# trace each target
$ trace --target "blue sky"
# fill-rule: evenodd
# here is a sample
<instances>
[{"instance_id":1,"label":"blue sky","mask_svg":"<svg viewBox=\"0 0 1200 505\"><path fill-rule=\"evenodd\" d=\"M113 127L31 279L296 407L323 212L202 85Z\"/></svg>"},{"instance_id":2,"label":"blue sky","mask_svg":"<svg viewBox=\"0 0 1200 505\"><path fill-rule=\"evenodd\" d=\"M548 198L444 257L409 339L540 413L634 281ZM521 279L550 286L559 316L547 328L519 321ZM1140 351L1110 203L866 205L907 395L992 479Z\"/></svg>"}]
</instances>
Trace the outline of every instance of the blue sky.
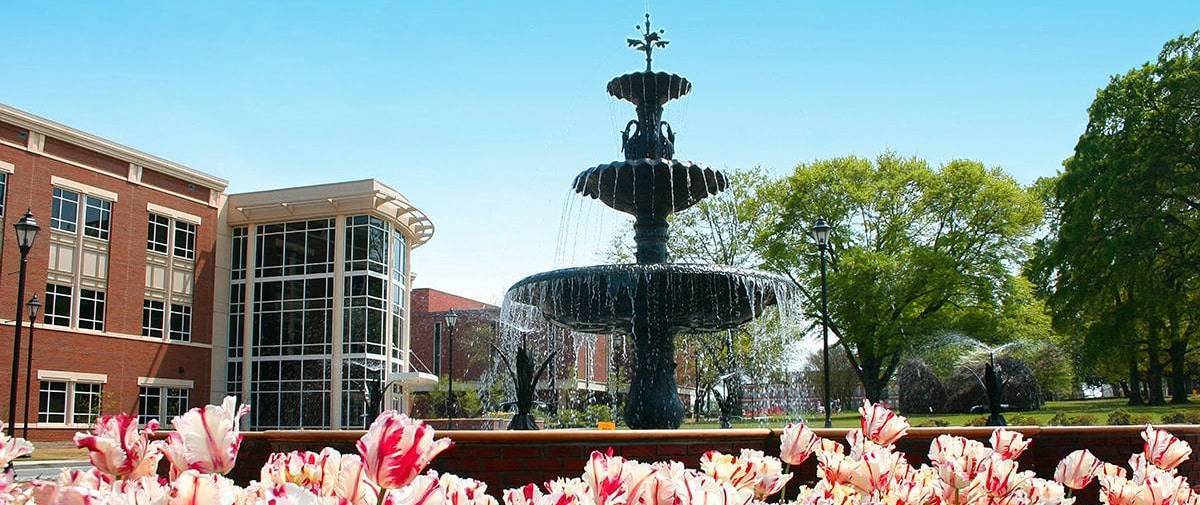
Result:
<instances>
[{"instance_id":1,"label":"blue sky","mask_svg":"<svg viewBox=\"0 0 1200 505\"><path fill-rule=\"evenodd\" d=\"M623 47L647 5L672 44L656 58L656 68L682 73L694 83L693 93L666 113L679 135L677 156L728 169L760 165L782 173L800 161L846 154L872 155L886 149L939 161L967 157L1005 168L1024 183L1056 171L1083 129L1088 103L1109 77L1154 57L1165 40L1200 27L1200 2L869 2L835 6L800 2L712 3L655 0L623 2L80 2L34 3L4 10L0 57L2 102L229 179L233 192L376 176L402 192L430 215L438 229L432 242L415 253L416 284L497 302L509 284L528 274L566 264L590 262L620 219L615 213L567 198L567 188L576 172L620 157L618 131L634 112L603 93L608 78L641 68L640 54Z\"/></svg>"}]
</instances>

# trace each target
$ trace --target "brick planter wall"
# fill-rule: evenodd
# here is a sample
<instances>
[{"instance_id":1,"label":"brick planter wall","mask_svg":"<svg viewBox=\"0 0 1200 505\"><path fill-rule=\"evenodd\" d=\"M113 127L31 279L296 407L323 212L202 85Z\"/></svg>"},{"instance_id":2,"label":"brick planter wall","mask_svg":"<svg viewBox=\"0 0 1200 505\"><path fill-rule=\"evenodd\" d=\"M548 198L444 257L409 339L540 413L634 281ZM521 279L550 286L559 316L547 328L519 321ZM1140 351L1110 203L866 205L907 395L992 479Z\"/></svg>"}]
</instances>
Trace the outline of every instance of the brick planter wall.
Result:
<instances>
[{"instance_id":1,"label":"brick planter wall","mask_svg":"<svg viewBox=\"0 0 1200 505\"><path fill-rule=\"evenodd\" d=\"M701 455L710 449L733 453L742 448L758 449L777 456L779 448L779 429L738 429L734 430L711 430L637 431L555 430L528 432L449 431L437 433L455 440L455 445L434 461L432 469L478 479L488 484L489 493L499 497L503 490L532 482L541 483L560 476L579 476L591 451L612 447L616 454L641 461L678 460L695 469ZM1019 460L1023 469L1034 470L1040 478L1052 478L1057 462L1073 450L1086 448L1104 461L1125 466L1131 454L1142 451L1141 426L1100 426L1096 427L1010 427L1033 439L1033 444ZM345 453L355 453L354 442L362 435L361 431L312 432L300 431L246 433L236 469L229 475L241 484L258 478L260 467L270 453L297 450L315 450L328 445ZM930 441L940 434L954 434L986 442L991 428L913 428L897 446L915 467L928 462L927 454ZM1200 451L1200 426L1163 426ZM1193 485L1200 484L1200 463L1195 455L1178 469ZM816 463L811 460L793 471L799 484L815 481ZM817 434L844 442L847 429L817 429ZM1079 503L1094 503L1096 490L1093 485Z\"/></svg>"}]
</instances>

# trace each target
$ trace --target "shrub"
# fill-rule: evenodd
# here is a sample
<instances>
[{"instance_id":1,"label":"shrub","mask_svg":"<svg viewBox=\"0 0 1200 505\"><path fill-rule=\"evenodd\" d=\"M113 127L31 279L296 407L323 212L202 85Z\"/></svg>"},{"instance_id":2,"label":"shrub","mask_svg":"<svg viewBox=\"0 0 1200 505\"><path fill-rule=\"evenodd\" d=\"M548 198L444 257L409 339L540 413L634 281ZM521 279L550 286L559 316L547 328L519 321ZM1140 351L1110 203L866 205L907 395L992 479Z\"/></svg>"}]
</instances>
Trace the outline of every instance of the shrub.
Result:
<instances>
[{"instance_id":1,"label":"shrub","mask_svg":"<svg viewBox=\"0 0 1200 505\"><path fill-rule=\"evenodd\" d=\"M1123 409L1116 409L1107 415L1107 424L1112 425L1128 425L1133 424L1130 413Z\"/></svg>"},{"instance_id":2,"label":"shrub","mask_svg":"<svg viewBox=\"0 0 1200 505\"><path fill-rule=\"evenodd\" d=\"M1162 424L1200 424L1200 411L1180 411L1162 415Z\"/></svg>"},{"instance_id":3,"label":"shrub","mask_svg":"<svg viewBox=\"0 0 1200 505\"><path fill-rule=\"evenodd\" d=\"M980 416L971 419L966 422L964 426L987 426L987 420L988 420L987 416Z\"/></svg>"},{"instance_id":4,"label":"shrub","mask_svg":"<svg viewBox=\"0 0 1200 505\"><path fill-rule=\"evenodd\" d=\"M1066 413L1061 412L1057 412L1049 419L1047 424L1053 426L1065 426L1069 425L1070 420Z\"/></svg>"},{"instance_id":5,"label":"shrub","mask_svg":"<svg viewBox=\"0 0 1200 505\"><path fill-rule=\"evenodd\" d=\"M939 418L929 418L921 421L914 425L918 427L944 427L949 426L949 422L943 419Z\"/></svg>"},{"instance_id":6,"label":"shrub","mask_svg":"<svg viewBox=\"0 0 1200 505\"><path fill-rule=\"evenodd\" d=\"M585 411L585 415L591 427L595 427L597 422L612 422L612 411L609 406L600 404L595 404L587 407Z\"/></svg>"},{"instance_id":7,"label":"shrub","mask_svg":"<svg viewBox=\"0 0 1200 505\"><path fill-rule=\"evenodd\" d=\"M1041 424L1037 417L1031 415L1021 414L1016 414L1007 417L1008 424L1014 426L1037 426Z\"/></svg>"},{"instance_id":8,"label":"shrub","mask_svg":"<svg viewBox=\"0 0 1200 505\"><path fill-rule=\"evenodd\" d=\"M1153 419L1151 415L1147 414L1138 415L1132 416L1130 424L1142 426L1147 425L1153 424Z\"/></svg>"},{"instance_id":9,"label":"shrub","mask_svg":"<svg viewBox=\"0 0 1200 505\"><path fill-rule=\"evenodd\" d=\"M1099 424L1097 416L1093 415L1081 415L1077 416L1072 416L1068 418L1068 426L1093 426Z\"/></svg>"}]
</instances>

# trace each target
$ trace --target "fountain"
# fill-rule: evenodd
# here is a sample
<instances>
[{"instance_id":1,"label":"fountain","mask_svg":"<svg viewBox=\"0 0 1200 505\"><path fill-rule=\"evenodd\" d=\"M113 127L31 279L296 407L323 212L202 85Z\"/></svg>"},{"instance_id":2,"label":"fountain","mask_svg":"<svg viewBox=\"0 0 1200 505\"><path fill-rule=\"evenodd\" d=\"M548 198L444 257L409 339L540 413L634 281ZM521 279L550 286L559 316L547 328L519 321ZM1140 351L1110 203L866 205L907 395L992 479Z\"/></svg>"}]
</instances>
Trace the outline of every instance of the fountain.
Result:
<instances>
[{"instance_id":1,"label":"fountain","mask_svg":"<svg viewBox=\"0 0 1200 505\"><path fill-rule=\"evenodd\" d=\"M637 118L628 122L620 138L625 159L583 170L573 181L574 192L634 217L635 263L568 268L533 275L514 284L507 293L501 314L525 314L531 311L558 327L575 332L629 335L634 343L635 357L624 414L626 425L635 429L678 428L685 412L676 387L675 334L681 331L718 331L736 328L760 316L766 307L787 302L790 280L760 271L713 265L669 263L667 245L669 230L668 217L728 188L729 181L721 172L693 162L674 159L676 136L671 126L662 119L664 104L689 94L693 85L681 75L652 71L652 53L669 43L662 39L663 30L652 30L648 13L639 39L628 39L629 46L645 53L646 70L618 76L607 84L608 95L635 105Z\"/></svg>"},{"instance_id":2,"label":"fountain","mask_svg":"<svg viewBox=\"0 0 1200 505\"><path fill-rule=\"evenodd\" d=\"M534 360L526 345L521 345L516 352L516 368L512 364L499 348L493 345L495 356L499 357L503 362L515 389L515 400L507 404L502 404L501 408L512 406L516 408L516 413L508 425L508 430L538 430L537 424L531 413L535 402L534 397L537 385L556 353L552 352L534 372Z\"/></svg>"}]
</instances>

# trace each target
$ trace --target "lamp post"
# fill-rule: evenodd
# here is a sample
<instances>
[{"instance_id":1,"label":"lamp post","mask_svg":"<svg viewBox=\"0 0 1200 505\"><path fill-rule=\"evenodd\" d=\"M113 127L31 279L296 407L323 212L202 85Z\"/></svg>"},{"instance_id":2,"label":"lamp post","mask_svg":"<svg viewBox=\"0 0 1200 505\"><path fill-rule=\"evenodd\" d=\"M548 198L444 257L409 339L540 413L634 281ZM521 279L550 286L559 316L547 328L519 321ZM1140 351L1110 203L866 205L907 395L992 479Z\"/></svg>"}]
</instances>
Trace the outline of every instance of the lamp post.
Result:
<instances>
[{"instance_id":1,"label":"lamp post","mask_svg":"<svg viewBox=\"0 0 1200 505\"><path fill-rule=\"evenodd\" d=\"M451 410L453 403L453 378L454 370L453 366L454 332L458 314L452 309L444 315L445 324L448 330L448 348L447 352L448 360L448 383L446 405L447 423L448 429L453 429L453 411Z\"/></svg>"},{"instance_id":2,"label":"lamp post","mask_svg":"<svg viewBox=\"0 0 1200 505\"><path fill-rule=\"evenodd\" d=\"M824 423L825 428L832 428L831 413L831 382L828 333L829 323L827 300L828 302L826 274L826 251L828 247L828 237L832 227L822 218L818 218L817 222L812 227L811 232L818 245L820 258L821 290L821 306L823 349L824 412L825 416Z\"/></svg>"},{"instance_id":3,"label":"lamp post","mask_svg":"<svg viewBox=\"0 0 1200 505\"><path fill-rule=\"evenodd\" d=\"M26 383L24 403L24 413L22 433L22 438L28 439L29 414L30 406L30 397L32 374L32 358L34 342L34 331L36 318L41 307L41 304L36 294L26 304L29 323L29 338L26 359L27 363L26 368Z\"/></svg>"},{"instance_id":4,"label":"lamp post","mask_svg":"<svg viewBox=\"0 0 1200 505\"><path fill-rule=\"evenodd\" d=\"M27 268L27 256L33 244L39 228L31 211L27 209L26 213L14 225L18 245L21 257L19 268L19 273L14 335L13 354L9 398L8 417L10 421L15 419L18 373L20 361L20 350L22 326L25 281ZM11 427L10 434L14 431Z\"/></svg>"}]
</instances>

